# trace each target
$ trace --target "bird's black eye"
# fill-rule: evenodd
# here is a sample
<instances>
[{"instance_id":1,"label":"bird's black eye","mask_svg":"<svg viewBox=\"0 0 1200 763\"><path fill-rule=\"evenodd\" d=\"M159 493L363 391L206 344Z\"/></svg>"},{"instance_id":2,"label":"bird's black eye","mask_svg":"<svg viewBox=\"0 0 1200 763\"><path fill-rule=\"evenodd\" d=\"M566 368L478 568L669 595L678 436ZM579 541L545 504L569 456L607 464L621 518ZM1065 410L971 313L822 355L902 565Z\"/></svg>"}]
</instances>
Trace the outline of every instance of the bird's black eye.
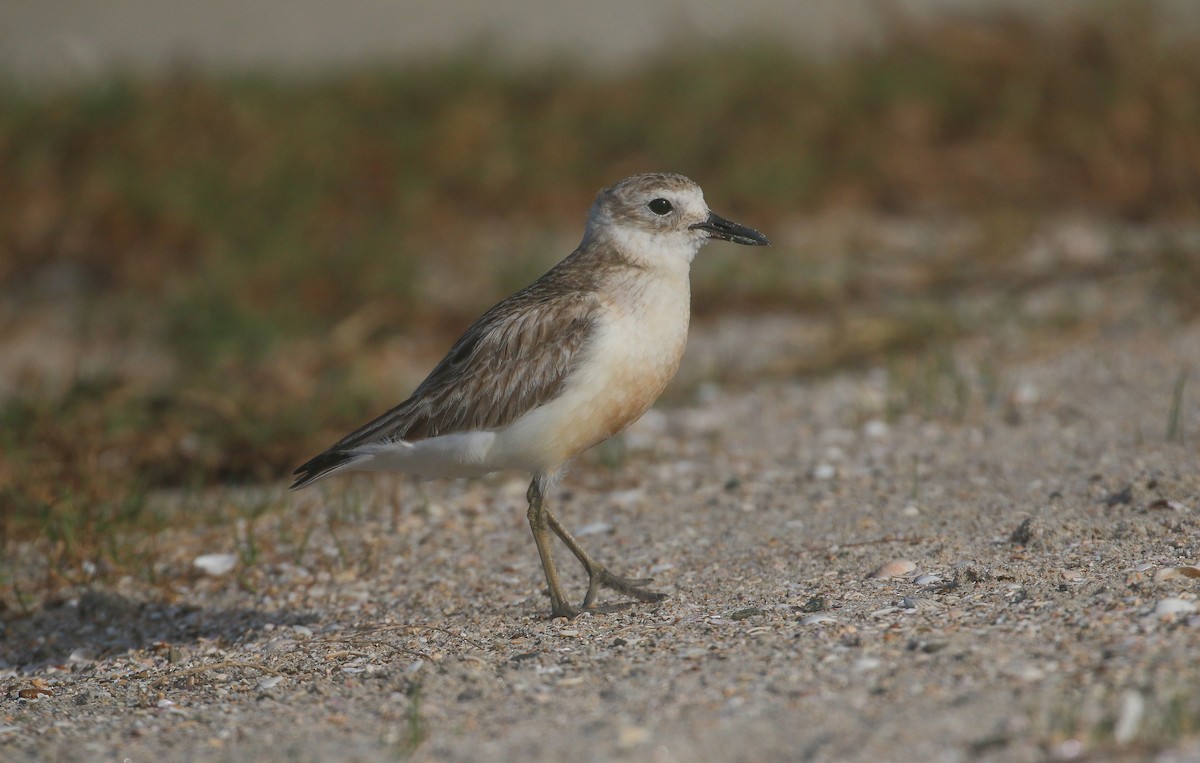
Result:
<instances>
[{"instance_id":1,"label":"bird's black eye","mask_svg":"<svg viewBox=\"0 0 1200 763\"><path fill-rule=\"evenodd\" d=\"M648 203L648 207L651 211L660 216L665 215L671 212L673 208L671 202L664 198L656 198Z\"/></svg>"}]
</instances>

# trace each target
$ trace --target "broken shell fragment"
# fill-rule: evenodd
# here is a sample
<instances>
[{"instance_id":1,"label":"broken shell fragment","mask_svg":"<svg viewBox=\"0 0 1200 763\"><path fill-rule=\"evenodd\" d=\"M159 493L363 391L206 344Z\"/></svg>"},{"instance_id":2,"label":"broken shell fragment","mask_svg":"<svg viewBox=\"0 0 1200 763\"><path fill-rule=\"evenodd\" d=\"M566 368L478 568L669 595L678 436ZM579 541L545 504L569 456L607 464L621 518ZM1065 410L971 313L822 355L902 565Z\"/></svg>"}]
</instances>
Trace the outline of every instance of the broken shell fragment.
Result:
<instances>
[{"instance_id":1,"label":"broken shell fragment","mask_svg":"<svg viewBox=\"0 0 1200 763\"><path fill-rule=\"evenodd\" d=\"M1157 571L1153 577L1154 582L1161 582L1173 579L1182 578L1200 578L1200 566L1192 565L1187 566L1167 567Z\"/></svg>"},{"instance_id":2,"label":"broken shell fragment","mask_svg":"<svg viewBox=\"0 0 1200 763\"><path fill-rule=\"evenodd\" d=\"M904 559L893 559L881 565L867 576L871 579L880 579L897 577L901 577L913 572L917 569L917 565L912 561Z\"/></svg>"}]
</instances>

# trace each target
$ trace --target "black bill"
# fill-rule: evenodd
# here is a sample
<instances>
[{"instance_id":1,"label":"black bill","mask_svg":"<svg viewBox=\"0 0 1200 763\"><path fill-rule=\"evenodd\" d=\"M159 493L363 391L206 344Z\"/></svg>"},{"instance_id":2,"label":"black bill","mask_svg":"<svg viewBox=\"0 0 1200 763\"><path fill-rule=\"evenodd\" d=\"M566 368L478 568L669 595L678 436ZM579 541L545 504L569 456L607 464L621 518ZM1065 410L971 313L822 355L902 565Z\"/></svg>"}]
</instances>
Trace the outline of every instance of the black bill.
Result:
<instances>
[{"instance_id":1,"label":"black bill","mask_svg":"<svg viewBox=\"0 0 1200 763\"><path fill-rule=\"evenodd\" d=\"M771 244L764 235L753 229L737 224L714 213L710 212L707 220L689 227L694 230L702 230L707 232L710 238L725 240L738 244L752 246L765 246Z\"/></svg>"}]
</instances>

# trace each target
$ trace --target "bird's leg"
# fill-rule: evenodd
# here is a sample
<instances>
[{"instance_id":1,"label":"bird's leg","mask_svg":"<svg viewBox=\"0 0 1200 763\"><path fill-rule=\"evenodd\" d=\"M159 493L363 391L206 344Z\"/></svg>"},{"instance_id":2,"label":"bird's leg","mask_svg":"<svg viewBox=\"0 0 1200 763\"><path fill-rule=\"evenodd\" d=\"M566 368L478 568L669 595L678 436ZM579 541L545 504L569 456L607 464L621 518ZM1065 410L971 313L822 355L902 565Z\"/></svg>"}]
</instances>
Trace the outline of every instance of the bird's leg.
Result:
<instances>
[{"instance_id":1,"label":"bird's leg","mask_svg":"<svg viewBox=\"0 0 1200 763\"><path fill-rule=\"evenodd\" d=\"M564 617L571 619L581 612L568 603L563 595L552 553L547 527L549 512L544 508L542 488L538 478L534 478L526 494L529 503L527 515L542 564L549 590L552 608L552 617Z\"/></svg>"},{"instance_id":2,"label":"bird's leg","mask_svg":"<svg viewBox=\"0 0 1200 763\"><path fill-rule=\"evenodd\" d=\"M645 602L658 602L668 598L668 594L647 590L644 586L652 582L652 578L626 578L612 574L602 565L592 558L549 510L543 510L545 519L551 529L577 558L587 571L589 578L588 590L581 605L583 610L604 611L599 608L593 607L592 603L601 586Z\"/></svg>"}]
</instances>

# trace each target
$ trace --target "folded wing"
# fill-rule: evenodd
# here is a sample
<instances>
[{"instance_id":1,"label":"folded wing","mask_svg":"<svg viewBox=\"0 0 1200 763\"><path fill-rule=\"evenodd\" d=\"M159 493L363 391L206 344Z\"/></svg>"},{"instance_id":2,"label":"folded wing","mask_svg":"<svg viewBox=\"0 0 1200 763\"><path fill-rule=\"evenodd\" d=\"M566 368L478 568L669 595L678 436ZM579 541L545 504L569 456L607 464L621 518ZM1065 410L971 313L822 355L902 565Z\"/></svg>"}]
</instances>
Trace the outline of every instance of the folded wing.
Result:
<instances>
[{"instance_id":1,"label":"folded wing","mask_svg":"<svg viewBox=\"0 0 1200 763\"><path fill-rule=\"evenodd\" d=\"M388 441L410 442L461 432L499 429L558 396L595 328L598 300L591 290L563 292L533 285L486 312L460 339L407 400L353 432L295 470L294 490L350 465L361 446Z\"/></svg>"}]
</instances>

